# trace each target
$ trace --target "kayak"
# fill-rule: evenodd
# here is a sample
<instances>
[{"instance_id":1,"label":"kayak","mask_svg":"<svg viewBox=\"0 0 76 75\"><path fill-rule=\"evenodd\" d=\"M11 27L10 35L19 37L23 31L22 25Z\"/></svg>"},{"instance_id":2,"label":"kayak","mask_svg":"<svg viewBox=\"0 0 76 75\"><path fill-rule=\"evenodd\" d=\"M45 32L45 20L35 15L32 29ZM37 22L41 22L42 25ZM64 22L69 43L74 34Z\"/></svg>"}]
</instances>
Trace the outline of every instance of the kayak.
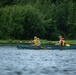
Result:
<instances>
[{"instance_id":1,"label":"kayak","mask_svg":"<svg viewBox=\"0 0 76 75\"><path fill-rule=\"evenodd\" d=\"M46 50L44 49L49 50L73 50L71 49L76 50L76 46L71 45L73 46L41 46L41 47L30 45L22 44L18 44L15 46L19 49L30 49L37 50L35 49L40 50L40 49L43 50L41 49Z\"/></svg>"}]
</instances>

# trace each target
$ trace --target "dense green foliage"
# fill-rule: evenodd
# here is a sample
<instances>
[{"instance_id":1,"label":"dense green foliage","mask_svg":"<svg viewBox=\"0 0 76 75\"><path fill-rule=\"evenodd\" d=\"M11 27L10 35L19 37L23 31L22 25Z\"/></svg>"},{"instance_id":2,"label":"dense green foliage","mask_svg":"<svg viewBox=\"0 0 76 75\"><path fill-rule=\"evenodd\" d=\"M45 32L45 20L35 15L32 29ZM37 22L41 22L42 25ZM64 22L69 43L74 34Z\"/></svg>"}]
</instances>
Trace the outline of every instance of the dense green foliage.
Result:
<instances>
[{"instance_id":1,"label":"dense green foliage","mask_svg":"<svg viewBox=\"0 0 76 75\"><path fill-rule=\"evenodd\" d=\"M43 39L46 39L57 40L57 38L59 35L63 35L66 39L76 39L76 33L75 35L76 31L76 0L0 0L0 39L29 39L33 38L34 35L36 35Z\"/></svg>"}]
</instances>

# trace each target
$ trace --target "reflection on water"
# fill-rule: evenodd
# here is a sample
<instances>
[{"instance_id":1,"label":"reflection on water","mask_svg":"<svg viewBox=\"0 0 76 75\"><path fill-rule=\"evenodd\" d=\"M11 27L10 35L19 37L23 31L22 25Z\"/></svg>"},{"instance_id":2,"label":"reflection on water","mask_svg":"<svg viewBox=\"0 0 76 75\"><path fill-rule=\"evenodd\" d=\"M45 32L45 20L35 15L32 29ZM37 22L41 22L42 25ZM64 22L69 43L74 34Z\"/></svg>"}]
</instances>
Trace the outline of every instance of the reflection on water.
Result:
<instances>
[{"instance_id":1,"label":"reflection on water","mask_svg":"<svg viewBox=\"0 0 76 75\"><path fill-rule=\"evenodd\" d=\"M76 75L76 57L75 59L76 55L76 50L62 50L64 51L56 50L19 50L15 47L7 46L2 46L4 47L0 47L0 75Z\"/></svg>"}]
</instances>

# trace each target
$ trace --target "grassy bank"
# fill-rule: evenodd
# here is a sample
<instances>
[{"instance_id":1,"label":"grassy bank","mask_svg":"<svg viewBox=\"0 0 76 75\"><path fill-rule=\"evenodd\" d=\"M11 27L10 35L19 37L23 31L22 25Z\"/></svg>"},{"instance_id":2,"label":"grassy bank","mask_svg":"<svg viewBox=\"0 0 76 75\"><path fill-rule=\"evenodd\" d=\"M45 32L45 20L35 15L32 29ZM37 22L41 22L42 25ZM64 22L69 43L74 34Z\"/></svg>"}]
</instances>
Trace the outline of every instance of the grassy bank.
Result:
<instances>
[{"instance_id":1,"label":"grassy bank","mask_svg":"<svg viewBox=\"0 0 76 75\"><path fill-rule=\"evenodd\" d=\"M3 44L9 44L10 42L10 44L23 43L27 43L33 41L31 40L0 40L0 43ZM55 44L59 42L57 41L51 41L45 40L41 40L41 43L44 44ZM66 40L66 43L71 44L75 44L76 46L76 40Z\"/></svg>"}]
</instances>

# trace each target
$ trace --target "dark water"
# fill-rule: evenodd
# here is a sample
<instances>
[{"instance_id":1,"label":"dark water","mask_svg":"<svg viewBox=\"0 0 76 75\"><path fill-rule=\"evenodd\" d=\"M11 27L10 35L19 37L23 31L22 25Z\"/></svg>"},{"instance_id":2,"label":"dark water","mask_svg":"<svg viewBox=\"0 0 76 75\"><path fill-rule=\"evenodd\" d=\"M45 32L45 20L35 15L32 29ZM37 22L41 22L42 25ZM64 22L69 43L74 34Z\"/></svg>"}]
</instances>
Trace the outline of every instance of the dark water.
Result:
<instances>
[{"instance_id":1,"label":"dark water","mask_svg":"<svg viewBox=\"0 0 76 75\"><path fill-rule=\"evenodd\" d=\"M63 51L57 50L20 50L22 49L18 50L16 47L10 46L1 46L0 49L0 75L76 75L76 50L61 50Z\"/></svg>"}]
</instances>

